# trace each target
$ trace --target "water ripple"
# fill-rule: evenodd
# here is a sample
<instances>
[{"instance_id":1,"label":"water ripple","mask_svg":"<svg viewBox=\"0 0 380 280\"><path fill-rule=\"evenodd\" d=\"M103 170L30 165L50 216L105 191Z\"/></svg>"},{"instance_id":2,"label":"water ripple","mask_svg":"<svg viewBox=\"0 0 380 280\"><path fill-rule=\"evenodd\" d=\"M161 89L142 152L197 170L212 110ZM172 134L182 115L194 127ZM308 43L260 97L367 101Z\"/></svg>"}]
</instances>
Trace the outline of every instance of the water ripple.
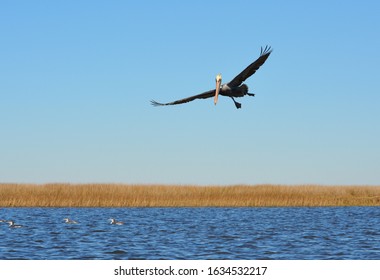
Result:
<instances>
[{"instance_id":1,"label":"water ripple","mask_svg":"<svg viewBox=\"0 0 380 280\"><path fill-rule=\"evenodd\" d=\"M0 224L0 259L380 259L380 230L379 226L380 208L374 207L352 207L328 208L3 208L0 219L12 219L26 227L10 230L5 223ZM126 223L122 226L110 225L108 220L111 216ZM66 217L77 220L79 224L65 224L62 219Z\"/></svg>"}]
</instances>

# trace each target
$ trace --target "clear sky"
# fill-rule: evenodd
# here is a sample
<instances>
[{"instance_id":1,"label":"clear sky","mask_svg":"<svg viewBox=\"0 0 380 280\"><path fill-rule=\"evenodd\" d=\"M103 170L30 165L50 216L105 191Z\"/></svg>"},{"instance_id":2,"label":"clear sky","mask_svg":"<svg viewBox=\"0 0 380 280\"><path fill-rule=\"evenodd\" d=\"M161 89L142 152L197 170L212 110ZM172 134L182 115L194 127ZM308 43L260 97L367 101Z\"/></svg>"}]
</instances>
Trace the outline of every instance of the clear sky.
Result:
<instances>
[{"instance_id":1,"label":"clear sky","mask_svg":"<svg viewBox=\"0 0 380 280\"><path fill-rule=\"evenodd\" d=\"M197 1L26 1L0 1L0 182L46 183L50 182L99 183L230 184L359 184L380 185L380 30L380 1ZM259 56L261 46L270 45L274 50L264 65L245 82L257 96L239 99L243 108L237 111L231 99L221 96L216 107L211 99L199 100L179 106L151 107L149 100L168 102L210 90L215 86L215 75L221 72L226 83Z\"/></svg>"}]
</instances>

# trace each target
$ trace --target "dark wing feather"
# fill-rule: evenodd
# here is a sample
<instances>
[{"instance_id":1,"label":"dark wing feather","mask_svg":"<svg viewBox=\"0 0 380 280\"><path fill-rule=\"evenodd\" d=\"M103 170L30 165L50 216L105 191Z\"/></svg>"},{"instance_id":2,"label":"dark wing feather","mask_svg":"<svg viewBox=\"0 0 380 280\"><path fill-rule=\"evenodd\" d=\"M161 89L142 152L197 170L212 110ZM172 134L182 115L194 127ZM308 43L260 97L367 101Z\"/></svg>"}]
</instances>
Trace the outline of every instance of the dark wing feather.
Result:
<instances>
[{"instance_id":1,"label":"dark wing feather","mask_svg":"<svg viewBox=\"0 0 380 280\"><path fill-rule=\"evenodd\" d=\"M267 58L268 58L272 51L271 47L266 46L264 49L262 47L261 50L260 57L255 61L251 64L232 80L228 83L229 88L230 87L236 87L238 86L244 81L256 72L265 62Z\"/></svg>"},{"instance_id":2,"label":"dark wing feather","mask_svg":"<svg viewBox=\"0 0 380 280\"><path fill-rule=\"evenodd\" d=\"M154 106L158 106L175 105L185 103L192 101L196 99L204 99L212 97L215 95L215 88L214 90L210 90L206 92L193 96L185 98L175 101L168 103L160 103L153 100L151 100L151 104Z\"/></svg>"}]
</instances>

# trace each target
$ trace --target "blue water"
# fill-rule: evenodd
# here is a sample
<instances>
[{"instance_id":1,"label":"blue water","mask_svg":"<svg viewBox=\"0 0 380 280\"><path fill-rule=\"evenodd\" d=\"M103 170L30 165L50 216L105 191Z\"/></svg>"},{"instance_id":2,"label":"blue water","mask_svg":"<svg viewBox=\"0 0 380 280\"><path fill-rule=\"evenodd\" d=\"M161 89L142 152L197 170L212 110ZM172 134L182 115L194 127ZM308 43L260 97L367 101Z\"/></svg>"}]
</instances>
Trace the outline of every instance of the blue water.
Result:
<instances>
[{"instance_id":1,"label":"blue water","mask_svg":"<svg viewBox=\"0 0 380 280\"><path fill-rule=\"evenodd\" d=\"M0 219L11 219L25 227L10 229L6 223L0 223L0 259L289 259L380 259L380 207L329 207L327 208L6 208L0 209ZM123 226L109 225L108 218L113 218L125 222ZM65 224L63 219L67 217L77 220L80 224Z\"/></svg>"}]
</instances>

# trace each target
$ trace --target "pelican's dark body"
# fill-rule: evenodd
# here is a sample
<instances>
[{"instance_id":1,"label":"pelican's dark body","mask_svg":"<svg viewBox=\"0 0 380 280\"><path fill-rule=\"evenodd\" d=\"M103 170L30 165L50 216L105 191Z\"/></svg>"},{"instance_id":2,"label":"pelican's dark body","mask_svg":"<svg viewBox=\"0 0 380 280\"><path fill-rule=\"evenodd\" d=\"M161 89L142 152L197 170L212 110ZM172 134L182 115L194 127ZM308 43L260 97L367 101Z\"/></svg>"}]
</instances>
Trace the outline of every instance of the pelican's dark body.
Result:
<instances>
[{"instance_id":1,"label":"pelican's dark body","mask_svg":"<svg viewBox=\"0 0 380 280\"><path fill-rule=\"evenodd\" d=\"M221 88L219 94L224 96L231 97L242 97L247 94L248 94L248 86L245 84L240 85L242 86L230 88L228 85L229 84L223 84Z\"/></svg>"},{"instance_id":2,"label":"pelican's dark body","mask_svg":"<svg viewBox=\"0 0 380 280\"><path fill-rule=\"evenodd\" d=\"M241 86L229 88L228 84L223 84L219 92L220 95L232 98L233 102L234 101L236 108L241 108L241 104L235 101L234 97L238 98L241 97L246 96L244 95L254 96L254 94L252 93L248 93L248 87L246 84L242 84Z\"/></svg>"},{"instance_id":3,"label":"pelican's dark body","mask_svg":"<svg viewBox=\"0 0 380 280\"><path fill-rule=\"evenodd\" d=\"M260 57L252 63L238 75L228 83L224 84L220 86L221 76L222 75L218 74L216 79L217 85L216 89L212 90L193 96L178 100L173 102L167 103L160 103L153 100L151 101L152 105L157 106L175 105L185 103L192 101L196 99L204 99L209 98L215 96L215 105L217 100L217 95L219 94L223 96L230 97L234 102L237 109L241 108L241 103L236 102L234 98L242 97L246 95L251 96L255 95L252 93L248 93L248 87L246 84L242 84L246 79L252 75L264 64L266 60L272 52L271 48L267 46L267 47L261 49Z\"/></svg>"}]
</instances>

